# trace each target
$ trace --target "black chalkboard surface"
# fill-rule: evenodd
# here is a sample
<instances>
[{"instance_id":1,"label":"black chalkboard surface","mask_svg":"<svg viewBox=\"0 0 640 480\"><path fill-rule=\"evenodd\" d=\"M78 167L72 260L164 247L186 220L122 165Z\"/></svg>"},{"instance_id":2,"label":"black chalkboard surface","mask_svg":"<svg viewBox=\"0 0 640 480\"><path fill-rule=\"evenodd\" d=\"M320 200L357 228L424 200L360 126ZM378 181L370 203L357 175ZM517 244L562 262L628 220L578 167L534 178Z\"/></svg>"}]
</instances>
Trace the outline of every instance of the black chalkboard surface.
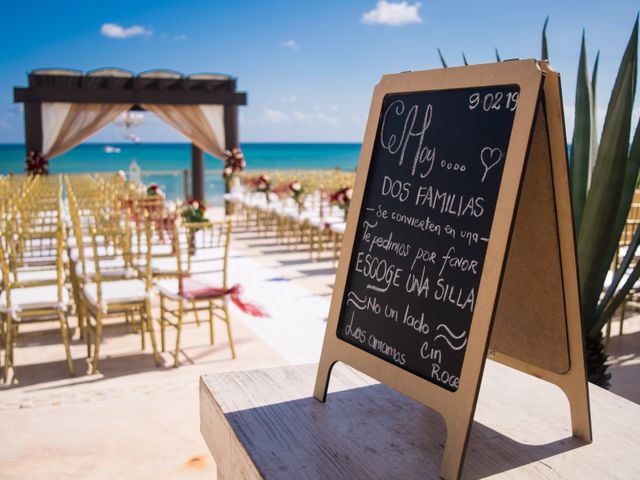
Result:
<instances>
[{"instance_id":1,"label":"black chalkboard surface","mask_svg":"<svg viewBox=\"0 0 640 480\"><path fill-rule=\"evenodd\" d=\"M451 391L457 390L500 184L519 95L518 85L394 94L387 95L384 99L356 232L338 324L337 337L399 367Z\"/></svg>"}]
</instances>

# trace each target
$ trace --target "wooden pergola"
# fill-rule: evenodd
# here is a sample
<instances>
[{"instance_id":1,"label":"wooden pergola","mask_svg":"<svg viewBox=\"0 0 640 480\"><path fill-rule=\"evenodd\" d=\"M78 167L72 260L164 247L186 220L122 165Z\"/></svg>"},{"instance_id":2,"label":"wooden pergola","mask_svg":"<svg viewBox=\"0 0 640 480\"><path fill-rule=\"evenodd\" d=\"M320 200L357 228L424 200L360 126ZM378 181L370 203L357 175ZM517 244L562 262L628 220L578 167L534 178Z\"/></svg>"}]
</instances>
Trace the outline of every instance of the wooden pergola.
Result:
<instances>
[{"instance_id":1,"label":"wooden pergola","mask_svg":"<svg viewBox=\"0 0 640 480\"><path fill-rule=\"evenodd\" d=\"M102 69L86 73L73 70L36 70L28 73L28 87L14 87L14 102L24 103L25 146L27 153L31 151L41 152L43 147L43 122L42 105L46 102L62 102L74 104L132 104L131 110L146 110L141 105L219 105L224 107L224 145L228 149L238 146L238 106L247 104L247 93L236 91L236 79L225 75L211 74L202 74L187 76L172 71L160 70L143 73L136 76L124 70L116 69ZM204 200L204 151L192 142L192 198Z\"/></svg>"}]
</instances>

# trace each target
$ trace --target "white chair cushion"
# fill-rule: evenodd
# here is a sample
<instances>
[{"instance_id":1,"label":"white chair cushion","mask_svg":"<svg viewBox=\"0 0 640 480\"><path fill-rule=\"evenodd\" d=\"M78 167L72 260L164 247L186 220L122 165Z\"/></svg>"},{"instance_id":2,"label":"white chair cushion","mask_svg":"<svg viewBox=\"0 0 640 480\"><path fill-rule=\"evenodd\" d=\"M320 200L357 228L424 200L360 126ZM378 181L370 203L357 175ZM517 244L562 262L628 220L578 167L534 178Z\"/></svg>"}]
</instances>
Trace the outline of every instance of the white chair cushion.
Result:
<instances>
[{"instance_id":1,"label":"white chair cushion","mask_svg":"<svg viewBox=\"0 0 640 480\"><path fill-rule=\"evenodd\" d=\"M11 289L10 294L12 308L15 308L22 311L40 309L56 309L60 306L66 308L69 301L69 296L66 288L62 288L62 297L59 301L56 285L30 287ZM7 307L6 290L0 294L0 311L7 312Z\"/></svg>"},{"instance_id":2,"label":"white chair cushion","mask_svg":"<svg viewBox=\"0 0 640 480\"><path fill-rule=\"evenodd\" d=\"M147 295L145 282L135 279L123 280L108 282L101 282L102 298L104 305L119 303L130 303L141 302L145 300ZM84 286L84 293L87 300L94 306L98 306L97 291L97 286L94 282Z\"/></svg>"},{"instance_id":3,"label":"white chair cushion","mask_svg":"<svg viewBox=\"0 0 640 480\"><path fill-rule=\"evenodd\" d=\"M331 224L330 228L332 232L340 234L345 234L346 224L345 222L338 222L340 223L335 223Z\"/></svg>"},{"instance_id":4,"label":"white chair cushion","mask_svg":"<svg viewBox=\"0 0 640 480\"><path fill-rule=\"evenodd\" d=\"M328 216L323 218L318 217L308 218L308 222L312 225L319 228L323 228L334 223L342 223L344 220L344 218L334 217L330 217Z\"/></svg>"},{"instance_id":5,"label":"white chair cushion","mask_svg":"<svg viewBox=\"0 0 640 480\"><path fill-rule=\"evenodd\" d=\"M173 278L169 279L164 279L154 282L159 291L161 295L163 295L174 300L178 300L180 299L179 295L178 280L177 278Z\"/></svg>"},{"instance_id":6,"label":"white chair cushion","mask_svg":"<svg viewBox=\"0 0 640 480\"><path fill-rule=\"evenodd\" d=\"M42 270L17 270L17 278L18 282L55 282L57 279L57 271L54 269L46 269Z\"/></svg>"}]
</instances>

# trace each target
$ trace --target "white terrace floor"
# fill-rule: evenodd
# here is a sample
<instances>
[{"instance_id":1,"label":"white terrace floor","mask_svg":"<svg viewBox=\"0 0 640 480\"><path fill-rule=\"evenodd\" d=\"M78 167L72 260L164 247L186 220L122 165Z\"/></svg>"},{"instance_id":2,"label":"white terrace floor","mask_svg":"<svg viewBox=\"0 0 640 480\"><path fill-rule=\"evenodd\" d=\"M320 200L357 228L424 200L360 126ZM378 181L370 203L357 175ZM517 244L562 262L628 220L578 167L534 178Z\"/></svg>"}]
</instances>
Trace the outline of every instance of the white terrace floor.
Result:
<instances>
[{"instance_id":1,"label":"white terrace floor","mask_svg":"<svg viewBox=\"0 0 640 480\"><path fill-rule=\"evenodd\" d=\"M15 353L16 375L19 383L10 387L0 386L0 479L65 478L82 479L215 478L215 465L199 433L198 379L201 374L227 370L261 368L289 364L317 362L319 356L335 271L330 260L310 262L306 249L293 252L273 238L260 238L250 232L239 232L233 237L230 280L242 282L247 298L265 306L272 318L250 318L233 307L233 325L238 359L231 360L223 325L217 325L215 347L208 345L208 325L186 327L183 342L183 366L173 370L171 355L163 354L164 366L156 368L149 350L141 352L139 336L120 326L108 328L101 352L100 375L86 375L85 345L76 337L73 348L77 377L68 379L63 349L53 323L44 333L41 325L21 338ZM625 335L611 339L613 391L640 404L640 316L625 320ZM168 338L168 347L174 339L173 331Z\"/></svg>"}]
</instances>

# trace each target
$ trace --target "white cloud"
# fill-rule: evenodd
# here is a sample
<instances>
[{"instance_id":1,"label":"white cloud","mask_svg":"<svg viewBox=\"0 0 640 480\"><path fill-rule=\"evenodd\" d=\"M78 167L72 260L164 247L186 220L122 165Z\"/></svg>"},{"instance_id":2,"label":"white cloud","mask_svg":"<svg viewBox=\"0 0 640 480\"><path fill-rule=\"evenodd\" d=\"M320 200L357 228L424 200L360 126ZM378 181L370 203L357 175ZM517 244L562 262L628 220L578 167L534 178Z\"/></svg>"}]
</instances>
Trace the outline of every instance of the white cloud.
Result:
<instances>
[{"instance_id":1,"label":"white cloud","mask_svg":"<svg viewBox=\"0 0 640 480\"><path fill-rule=\"evenodd\" d=\"M279 110L266 108L264 111L263 121L268 123L272 123L276 124L288 122L290 119L288 114Z\"/></svg>"},{"instance_id":2,"label":"white cloud","mask_svg":"<svg viewBox=\"0 0 640 480\"><path fill-rule=\"evenodd\" d=\"M295 96L285 96L281 98L282 101L286 103L294 103L297 101L297 97Z\"/></svg>"},{"instance_id":3,"label":"white cloud","mask_svg":"<svg viewBox=\"0 0 640 480\"><path fill-rule=\"evenodd\" d=\"M296 41L292 40L287 40L281 44L281 46L292 50L299 50L300 48L300 46Z\"/></svg>"},{"instance_id":4,"label":"white cloud","mask_svg":"<svg viewBox=\"0 0 640 480\"><path fill-rule=\"evenodd\" d=\"M372 25L376 24L392 26L400 26L412 23L421 23L422 21L418 11L422 4L419 2L411 5L405 1L399 2L389 2L385 0L381 0L376 4L376 8L363 14L362 23Z\"/></svg>"},{"instance_id":5,"label":"white cloud","mask_svg":"<svg viewBox=\"0 0 640 480\"><path fill-rule=\"evenodd\" d=\"M308 123L312 125L322 124L331 125L338 125L340 122L339 118L320 112L307 113L300 111L293 111L292 114L293 117L296 121L301 122Z\"/></svg>"},{"instance_id":6,"label":"white cloud","mask_svg":"<svg viewBox=\"0 0 640 480\"><path fill-rule=\"evenodd\" d=\"M178 41L183 41L187 39L187 35L185 34L179 34L181 35L177 35L173 36L173 40Z\"/></svg>"},{"instance_id":7,"label":"white cloud","mask_svg":"<svg viewBox=\"0 0 640 480\"><path fill-rule=\"evenodd\" d=\"M129 27L124 27L115 23L104 23L100 30L103 35L110 38L114 38L123 39L136 36L151 36L154 32L139 25L133 25Z\"/></svg>"}]
</instances>

